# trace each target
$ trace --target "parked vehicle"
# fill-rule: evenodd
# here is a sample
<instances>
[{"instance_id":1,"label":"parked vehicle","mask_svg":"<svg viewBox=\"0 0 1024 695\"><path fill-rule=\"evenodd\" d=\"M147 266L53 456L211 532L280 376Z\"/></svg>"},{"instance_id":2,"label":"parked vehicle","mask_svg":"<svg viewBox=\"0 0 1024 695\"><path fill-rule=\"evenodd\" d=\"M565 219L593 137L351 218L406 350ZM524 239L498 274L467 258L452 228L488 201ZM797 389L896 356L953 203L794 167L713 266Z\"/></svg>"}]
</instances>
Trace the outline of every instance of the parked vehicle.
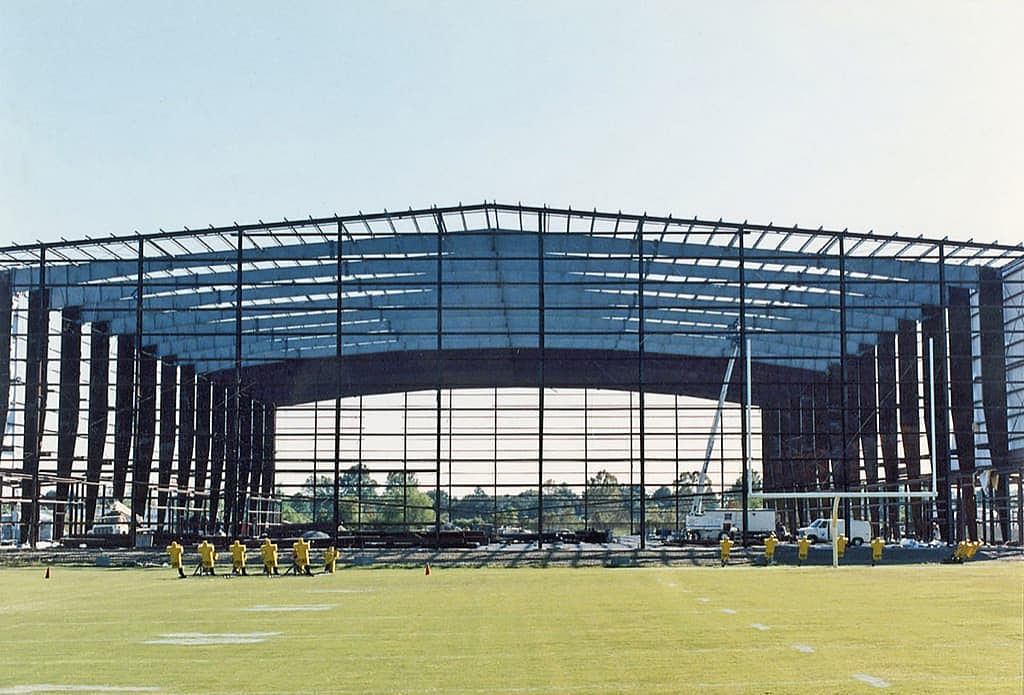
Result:
<instances>
[{"instance_id":1,"label":"parked vehicle","mask_svg":"<svg viewBox=\"0 0 1024 695\"><path fill-rule=\"evenodd\" d=\"M852 545L860 545L870 540L872 535L870 522L860 520L851 520L851 533L845 533L845 520L837 519L837 533L846 536ZM812 543L820 541L831 541L831 519L818 518L806 526L798 529L798 536L806 536Z\"/></svg>"},{"instance_id":2,"label":"parked vehicle","mask_svg":"<svg viewBox=\"0 0 1024 695\"><path fill-rule=\"evenodd\" d=\"M714 542L726 537L737 539L743 535L743 511L738 509L718 509L705 511L702 513L688 513L685 522L686 538L693 542ZM747 537L762 538L775 531L776 525L775 509L750 509L747 513L748 528Z\"/></svg>"}]
</instances>

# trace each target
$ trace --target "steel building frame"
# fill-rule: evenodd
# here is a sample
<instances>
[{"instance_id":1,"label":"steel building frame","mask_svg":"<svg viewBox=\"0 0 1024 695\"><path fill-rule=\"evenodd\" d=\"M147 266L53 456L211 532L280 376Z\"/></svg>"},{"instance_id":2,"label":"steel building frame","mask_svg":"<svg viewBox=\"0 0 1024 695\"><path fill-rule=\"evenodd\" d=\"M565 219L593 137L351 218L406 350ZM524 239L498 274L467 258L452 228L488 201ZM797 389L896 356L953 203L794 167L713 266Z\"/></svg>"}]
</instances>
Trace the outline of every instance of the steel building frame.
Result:
<instances>
[{"instance_id":1,"label":"steel building frame","mask_svg":"<svg viewBox=\"0 0 1024 695\"><path fill-rule=\"evenodd\" d=\"M453 504L450 472L445 515L442 465L446 422L449 468L453 457L452 390L494 389L493 476L472 482L494 487L494 525L499 519L498 389L532 389L535 449L536 532L543 541L550 483L545 426L554 389L583 389L583 450L592 447L587 393L600 388L636 393L629 406L629 507L630 529L646 538L652 411L675 412L675 525L680 516L680 396L714 399L734 344L754 367L734 373L726 399L737 405L747 390L760 415L760 465L765 491L921 490L922 459L939 474L939 498L932 503L867 505L861 510L884 529L928 536L934 518L944 539L1020 536L1023 409L1015 370L1023 361L1019 331L1024 249L1017 245L554 208L487 203L141 234L0 248L0 401L5 422L0 500L20 503L21 538L38 539L42 507L52 508L54 535L90 527L101 498L131 498L133 534L137 514L161 529L253 533L265 527L280 509L279 414L294 412L301 425L286 436L313 441L290 462L295 473L312 473L315 504L321 434L331 434L333 536L343 516L344 417L354 397L360 422L364 395L404 393L402 436L406 448L410 393L433 393L433 471L431 523L438 536ZM383 502L363 495L371 473L409 475L408 463L363 469L361 428L354 504L361 528L364 511ZM748 513L752 424L739 418L740 505ZM791 524L807 517L812 508L794 501L775 504ZM935 392L935 450L926 453L931 390ZM333 400L332 427L320 430L320 405ZM56 424L47 393L57 371ZM979 471L992 489L976 501ZM584 488L582 524L590 526L590 503ZM407 489L403 482L402 524L409 525ZM650 404L655 395L675 398L675 406ZM589 452L578 462L588 482ZM935 363L934 386L922 364Z\"/></svg>"}]
</instances>

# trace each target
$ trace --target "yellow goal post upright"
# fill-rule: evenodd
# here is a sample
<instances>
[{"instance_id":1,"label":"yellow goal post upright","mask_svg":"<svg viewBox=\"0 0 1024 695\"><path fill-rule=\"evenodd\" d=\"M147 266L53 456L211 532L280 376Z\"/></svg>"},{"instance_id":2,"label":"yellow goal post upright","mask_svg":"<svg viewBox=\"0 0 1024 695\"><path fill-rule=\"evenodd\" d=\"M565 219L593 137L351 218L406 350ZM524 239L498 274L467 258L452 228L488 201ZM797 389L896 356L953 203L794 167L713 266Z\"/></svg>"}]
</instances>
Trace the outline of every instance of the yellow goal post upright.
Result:
<instances>
[{"instance_id":1,"label":"yellow goal post upright","mask_svg":"<svg viewBox=\"0 0 1024 695\"><path fill-rule=\"evenodd\" d=\"M838 568L838 549L835 539L837 535L839 502L843 499L924 499L934 500L938 495L937 485L935 388L934 369L934 339L929 339L929 411L930 437L931 489L922 491L831 491L827 490L792 492L760 492L757 496L763 500L780 499L784 500L834 498L830 520L830 536L833 540L832 545L832 566ZM745 417L748 418L746 432L750 438L750 386L748 378L745 408ZM748 490L752 490L751 481L751 472L750 447L748 442L747 450L748 458L746 465ZM747 355L748 362L747 375L749 372L749 340Z\"/></svg>"}]
</instances>

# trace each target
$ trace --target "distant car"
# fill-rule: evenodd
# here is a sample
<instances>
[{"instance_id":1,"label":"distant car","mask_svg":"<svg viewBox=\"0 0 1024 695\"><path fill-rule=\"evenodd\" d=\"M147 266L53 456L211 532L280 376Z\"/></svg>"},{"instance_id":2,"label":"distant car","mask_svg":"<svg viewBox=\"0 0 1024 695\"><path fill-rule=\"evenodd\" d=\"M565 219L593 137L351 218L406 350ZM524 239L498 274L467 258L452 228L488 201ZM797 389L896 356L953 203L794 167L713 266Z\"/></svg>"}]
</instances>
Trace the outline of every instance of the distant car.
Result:
<instances>
[{"instance_id":1,"label":"distant car","mask_svg":"<svg viewBox=\"0 0 1024 695\"><path fill-rule=\"evenodd\" d=\"M329 534L323 532L318 530L308 530L301 535L301 538L308 541L317 540L327 540L331 538Z\"/></svg>"}]
</instances>

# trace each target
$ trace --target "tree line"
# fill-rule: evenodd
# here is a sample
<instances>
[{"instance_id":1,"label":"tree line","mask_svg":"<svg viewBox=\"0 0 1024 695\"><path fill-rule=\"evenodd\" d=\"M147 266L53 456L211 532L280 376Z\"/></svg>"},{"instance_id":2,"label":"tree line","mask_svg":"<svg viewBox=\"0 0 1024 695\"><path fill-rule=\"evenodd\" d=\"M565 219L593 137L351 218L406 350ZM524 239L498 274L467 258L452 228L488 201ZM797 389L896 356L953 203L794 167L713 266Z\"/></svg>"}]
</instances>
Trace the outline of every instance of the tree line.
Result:
<instances>
[{"instance_id":1,"label":"tree line","mask_svg":"<svg viewBox=\"0 0 1024 695\"><path fill-rule=\"evenodd\" d=\"M468 528L520 527L529 530L536 528L539 508L536 487L505 494L479 486L463 496L450 496L443 487L439 495L433 487L422 489L414 473L391 472L382 486L365 466L355 465L340 474L338 481L338 506L340 522L347 527L359 526L386 529L426 526L435 523L435 509L439 506L442 523ZM563 482L547 481L543 487L544 528L549 530L610 529L616 534L636 531L640 514L641 486L621 483L612 473L602 469L589 478L583 492ZM683 473L671 486L660 486L646 498L646 518L648 530L673 530L682 521L698 500L698 472ZM331 476L308 477L295 493L288 495L278 489L278 498L282 500L282 520L289 523L331 522L334 517L334 482ZM707 491L703 495L703 509L740 506L741 480L736 480L721 496Z\"/></svg>"}]
</instances>

